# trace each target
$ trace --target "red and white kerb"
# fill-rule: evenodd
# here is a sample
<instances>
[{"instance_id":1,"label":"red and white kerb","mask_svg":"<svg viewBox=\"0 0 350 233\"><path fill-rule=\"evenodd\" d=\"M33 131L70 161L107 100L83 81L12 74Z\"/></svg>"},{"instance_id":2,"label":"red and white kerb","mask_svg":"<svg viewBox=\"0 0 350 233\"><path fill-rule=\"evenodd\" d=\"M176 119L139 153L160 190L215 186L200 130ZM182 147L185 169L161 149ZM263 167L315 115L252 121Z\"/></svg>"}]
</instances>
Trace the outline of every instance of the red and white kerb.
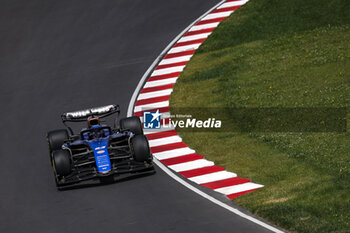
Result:
<instances>
[{"instance_id":1,"label":"red and white kerb","mask_svg":"<svg viewBox=\"0 0 350 233\"><path fill-rule=\"evenodd\" d=\"M208 14L188 30L172 47L161 61L147 80L140 92L134 106L134 115L139 116L142 121L143 111L155 111L159 110L164 116L169 115L169 98L171 94L175 83L188 62L199 47L219 24L223 20L237 9L248 1L227 0L222 4ZM156 132L145 132L150 144L151 150L155 158L175 172L198 184L226 195L228 198L232 199L252 191L263 187L263 185L253 183L247 179L239 178L235 173L227 171L221 167L215 166L214 162L206 160L202 155L197 154L194 150L189 148L182 140L174 129L167 128Z\"/></svg>"}]
</instances>

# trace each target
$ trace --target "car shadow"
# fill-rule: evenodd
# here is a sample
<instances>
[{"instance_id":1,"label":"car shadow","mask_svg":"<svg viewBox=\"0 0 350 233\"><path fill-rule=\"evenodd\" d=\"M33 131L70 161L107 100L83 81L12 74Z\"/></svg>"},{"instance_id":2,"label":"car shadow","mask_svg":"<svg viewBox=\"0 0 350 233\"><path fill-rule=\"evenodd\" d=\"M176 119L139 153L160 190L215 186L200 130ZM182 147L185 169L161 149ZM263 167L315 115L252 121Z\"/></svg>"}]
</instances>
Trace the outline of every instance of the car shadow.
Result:
<instances>
[{"instance_id":1,"label":"car shadow","mask_svg":"<svg viewBox=\"0 0 350 233\"><path fill-rule=\"evenodd\" d=\"M57 188L60 191L66 191L78 189L82 189L95 187L100 186L111 185L116 183L120 183L124 182L143 177L147 177L156 173L155 169L150 171L146 171L141 173L129 174L121 175L113 177L109 177L106 179L97 179L89 181L85 181L84 183L80 183L66 186Z\"/></svg>"}]
</instances>

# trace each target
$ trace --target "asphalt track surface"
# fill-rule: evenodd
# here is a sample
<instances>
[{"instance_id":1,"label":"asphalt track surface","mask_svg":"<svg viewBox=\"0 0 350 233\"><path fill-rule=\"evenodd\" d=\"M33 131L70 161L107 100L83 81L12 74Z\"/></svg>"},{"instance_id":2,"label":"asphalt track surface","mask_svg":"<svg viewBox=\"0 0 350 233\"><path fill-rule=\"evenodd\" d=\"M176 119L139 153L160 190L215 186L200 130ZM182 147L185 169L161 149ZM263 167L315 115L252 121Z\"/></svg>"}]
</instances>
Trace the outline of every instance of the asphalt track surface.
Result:
<instances>
[{"instance_id":1,"label":"asphalt track surface","mask_svg":"<svg viewBox=\"0 0 350 233\"><path fill-rule=\"evenodd\" d=\"M48 130L62 128L59 116L62 112L108 104L119 103L125 116L131 96L143 74L169 42L187 26L202 14L216 4L218 0L180 0L166 1L122 0L114 1L106 0L56 1L0 0L0 99L1 103L0 162L0 232L42 232L46 233L63 232L160 232L267 232L267 230L235 215L197 195L172 179L158 168L155 175L143 177L113 184L63 191L57 191L49 161L45 137Z\"/></svg>"}]
</instances>

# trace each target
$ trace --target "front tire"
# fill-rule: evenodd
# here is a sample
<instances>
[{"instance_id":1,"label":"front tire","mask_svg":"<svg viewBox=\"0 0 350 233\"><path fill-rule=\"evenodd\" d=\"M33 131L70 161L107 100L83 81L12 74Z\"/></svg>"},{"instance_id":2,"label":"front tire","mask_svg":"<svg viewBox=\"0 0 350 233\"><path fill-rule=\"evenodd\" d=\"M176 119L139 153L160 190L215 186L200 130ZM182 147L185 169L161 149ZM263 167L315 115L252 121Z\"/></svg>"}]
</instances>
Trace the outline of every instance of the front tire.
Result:
<instances>
[{"instance_id":1,"label":"front tire","mask_svg":"<svg viewBox=\"0 0 350 233\"><path fill-rule=\"evenodd\" d=\"M120 120L120 126L121 130L130 130L133 134L138 135L142 135L143 133L142 125L139 117L135 116L133 116L131 117L125 118Z\"/></svg>"},{"instance_id":2,"label":"front tire","mask_svg":"<svg viewBox=\"0 0 350 233\"><path fill-rule=\"evenodd\" d=\"M151 154L148 141L145 135L137 135L131 138L131 144L135 161L140 162L146 162L151 160Z\"/></svg>"},{"instance_id":3,"label":"front tire","mask_svg":"<svg viewBox=\"0 0 350 233\"><path fill-rule=\"evenodd\" d=\"M65 176L70 174L72 170L71 167L71 156L69 151L67 150L57 150L52 152L52 159L53 165L56 175L61 176Z\"/></svg>"}]
</instances>

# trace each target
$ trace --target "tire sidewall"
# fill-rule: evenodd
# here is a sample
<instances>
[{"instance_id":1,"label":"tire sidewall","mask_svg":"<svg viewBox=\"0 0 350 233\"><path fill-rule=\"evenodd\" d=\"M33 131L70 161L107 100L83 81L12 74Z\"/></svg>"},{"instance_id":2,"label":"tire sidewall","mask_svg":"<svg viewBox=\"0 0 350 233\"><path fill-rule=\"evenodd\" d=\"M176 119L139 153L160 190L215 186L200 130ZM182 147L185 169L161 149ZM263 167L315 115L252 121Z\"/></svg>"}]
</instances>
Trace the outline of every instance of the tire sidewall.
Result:
<instances>
[{"instance_id":1,"label":"tire sidewall","mask_svg":"<svg viewBox=\"0 0 350 233\"><path fill-rule=\"evenodd\" d=\"M68 131L65 129L59 129L61 130L56 130L48 132L47 136L47 140L49 147L50 154L53 151L61 149L64 142L65 141L69 139Z\"/></svg>"},{"instance_id":2,"label":"tire sidewall","mask_svg":"<svg viewBox=\"0 0 350 233\"><path fill-rule=\"evenodd\" d=\"M133 134L138 135L139 135L143 134L143 130L141 122L139 117L135 116L131 116L133 117L124 118L120 120L120 126L121 130L130 130Z\"/></svg>"},{"instance_id":3,"label":"tire sidewall","mask_svg":"<svg viewBox=\"0 0 350 233\"><path fill-rule=\"evenodd\" d=\"M150 160L151 156L151 154L149 144L147 138L143 135L136 135L131 138L131 145L133 153L133 158L134 156L135 161L140 162L145 162Z\"/></svg>"},{"instance_id":4,"label":"tire sidewall","mask_svg":"<svg viewBox=\"0 0 350 233\"><path fill-rule=\"evenodd\" d=\"M70 152L67 150L57 150L52 152L52 160L54 172L55 172L56 176L65 176L71 173L72 167Z\"/></svg>"}]
</instances>

